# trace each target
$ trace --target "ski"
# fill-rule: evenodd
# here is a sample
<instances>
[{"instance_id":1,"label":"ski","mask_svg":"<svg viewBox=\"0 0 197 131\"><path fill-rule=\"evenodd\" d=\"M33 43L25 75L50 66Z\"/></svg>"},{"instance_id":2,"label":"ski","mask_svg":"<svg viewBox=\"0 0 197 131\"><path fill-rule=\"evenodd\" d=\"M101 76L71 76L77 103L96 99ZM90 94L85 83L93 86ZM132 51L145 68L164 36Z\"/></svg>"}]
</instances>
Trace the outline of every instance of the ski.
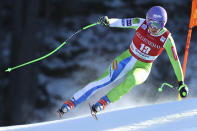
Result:
<instances>
[{"instance_id":1,"label":"ski","mask_svg":"<svg viewBox=\"0 0 197 131\"><path fill-rule=\"evenodd\" d=\"M64 113L61 111L59 110L55 113L60 117L58 118L62 118Z\"/></svg>"},{"instance_id":2,"label":"ski","mask_svg":"<svg viewBox=\"0 0 197 131\"><path fill-rule=\"evenodd\" d=\"M96 120L98 120L98 118L95 111L94 112L90 103L89 104L89 105L92 117Z\"/></svg>"}]
</instances>

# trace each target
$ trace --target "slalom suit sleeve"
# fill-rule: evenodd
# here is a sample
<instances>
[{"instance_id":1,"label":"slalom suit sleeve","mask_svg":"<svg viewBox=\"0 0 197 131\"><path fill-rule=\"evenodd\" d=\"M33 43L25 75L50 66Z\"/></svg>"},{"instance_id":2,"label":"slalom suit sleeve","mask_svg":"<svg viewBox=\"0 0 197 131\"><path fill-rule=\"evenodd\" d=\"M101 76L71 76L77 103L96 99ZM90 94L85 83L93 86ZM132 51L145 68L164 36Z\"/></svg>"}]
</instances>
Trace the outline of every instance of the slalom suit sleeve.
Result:
<instances>
[{"instance_id":1,"label":"slalom suit sleeve","mask_svg":"<svg viewBox=\"0 0 197 131\"><path fill-rule=\"evenodd\" d=\"M145 19L141 18L126 18L122 19L113 18L109 19L109 23L110 25L108 26L112 27L125 28L129 28L136 29L143 23Z\"/></svg>"},{"instance_id":2,"label":"slalom suit sleeve","mask_svg":"<svg viewBox=\"0 0 197 131\"><path fill-rule=\"evenodd\" d=\"M173 39L171 35L169 35L169 36L164 47L167 53L169 58L174 70L176 76L178 81L183 81L183 74L181 66L177 53L175 44Z\"/></svg>"}]
</instances>

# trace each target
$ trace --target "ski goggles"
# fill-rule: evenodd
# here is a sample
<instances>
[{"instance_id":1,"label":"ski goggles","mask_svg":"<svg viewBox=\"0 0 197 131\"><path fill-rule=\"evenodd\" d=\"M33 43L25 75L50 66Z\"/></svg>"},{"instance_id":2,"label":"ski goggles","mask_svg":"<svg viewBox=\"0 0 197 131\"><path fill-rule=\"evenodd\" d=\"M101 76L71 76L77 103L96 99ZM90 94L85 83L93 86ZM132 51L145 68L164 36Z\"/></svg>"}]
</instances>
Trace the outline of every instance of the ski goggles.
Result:
<instances>
[{"instance_id":1,"label":"ski goggles","mask_svg":"<svg viewBox=\"0 0 197 131\"><path fill-rule=\"evenodd\" d=\"M152 28L161 29L164 27L164 22L160 22L149 19L147 21L148 26Z\"/></svg>"}]
</instances>

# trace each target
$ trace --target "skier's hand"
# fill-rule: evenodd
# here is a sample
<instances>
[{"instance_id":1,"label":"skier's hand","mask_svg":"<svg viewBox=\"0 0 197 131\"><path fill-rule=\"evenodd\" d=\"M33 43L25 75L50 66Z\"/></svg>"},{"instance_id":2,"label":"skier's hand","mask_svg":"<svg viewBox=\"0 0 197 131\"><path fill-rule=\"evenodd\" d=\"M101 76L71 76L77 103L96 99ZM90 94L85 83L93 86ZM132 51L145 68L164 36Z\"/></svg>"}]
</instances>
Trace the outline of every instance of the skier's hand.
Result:
<instances>
[{"instance_id":1,"label":"skier's hand","mask_svg":"<svg viewBox=\"0 0 197 131\"><path fill-rule=\"evenodd\" d=\"M109 27L110 23L109 24L109 20L107 16L103 16L99 18L98 21L100 24L106 27Z\"/></svg>"},{"instance_id":2,"label":"skier's hand","mask_svg":"<svg viewBox=\"0 0 197 131\"><path fill-rule=\"evenodd\" d=\"M179 93L182 98L184 98L188 96L189 89L188 88L186 84L183 83L185 82L180 81L179 84Z\"/></svg>"}]
</instances>

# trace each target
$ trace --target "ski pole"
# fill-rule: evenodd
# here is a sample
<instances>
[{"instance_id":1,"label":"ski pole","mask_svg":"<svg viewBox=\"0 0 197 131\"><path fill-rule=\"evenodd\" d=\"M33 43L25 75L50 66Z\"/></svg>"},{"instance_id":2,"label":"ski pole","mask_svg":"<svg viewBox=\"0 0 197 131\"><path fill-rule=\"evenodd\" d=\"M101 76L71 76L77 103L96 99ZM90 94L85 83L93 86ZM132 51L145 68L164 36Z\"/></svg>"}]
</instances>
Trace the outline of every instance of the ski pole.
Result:
<instances>
[{"instance_id":1,"label":"ski pole","mask_svg":"<svg viewBox=\"0 0 197 131\"><path fill-rule=\"evenodd\" d=\"M43 56L38 58L25 63L11 68L9 68L6 70L4 71L7 72L11 72L11 71L16 69L19 68L20 68L29 64L39 61L48 57L54 53L58 50L63 46L67 44L68 40L69 40L74 36L82 31L97 25L101 23L97 22L92 24L91 24L84 27L80 29L73 34L69 37L60 45L54 50L47 54Z\"/></svg>"},{"instance_id":2,"label":"ski pole","mask_svg":"<svg viewBox=\"0 0 197 131\"><path fill-rule=\"evenodd\" d=\"M167 87L174 88L174 86L170 84L166 83L163 83L159 89L158 88L158 92L162 92L164 87Z\"/></svg>"},{"instance_id":3,"label":"ski pole","mask_svg":"<svg viewBox=\"0 0 197 131\"><path fill-rule=\"evenodd\" d=\"M158 92L162 92L164 87L166 87L175 88L175 89L177 88L172 85L167 83L163 83L159 89L158 87ZM180 102L182 98L181 97L179 92L178 99Z\"/></svg>"}]
</instances>

